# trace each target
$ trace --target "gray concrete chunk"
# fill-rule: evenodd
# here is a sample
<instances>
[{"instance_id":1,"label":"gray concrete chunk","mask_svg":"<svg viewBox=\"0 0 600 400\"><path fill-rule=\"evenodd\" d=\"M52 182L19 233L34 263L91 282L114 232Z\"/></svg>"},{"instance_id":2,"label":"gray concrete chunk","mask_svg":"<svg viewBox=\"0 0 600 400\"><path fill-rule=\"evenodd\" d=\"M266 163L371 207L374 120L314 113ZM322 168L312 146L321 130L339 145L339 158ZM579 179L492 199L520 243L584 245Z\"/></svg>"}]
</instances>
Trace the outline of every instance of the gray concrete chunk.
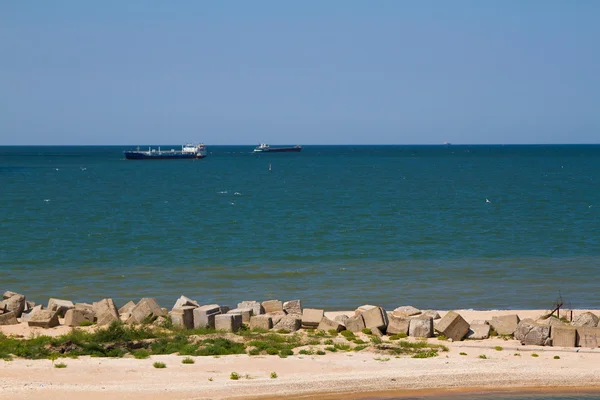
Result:
<instances>
[{"instance_id":1,"label":"gray concrete chunk","mask_svg":"<svg viewBox=\"0 0 600 400\"><path fill-rule=\"evenodd\" d=\"M412 306L402 306L397 308L392 311L392 315L396 316L397 317L408 317L418 315L422 313L422 311Z\"/></svg>"},{"instance_id":2,"label":"gray concrete chunk","mask_svg":"<svg viewBox=\"0 0 600 400\"><path fill-rule=\"evenodd\" d=\"M235 332L241 328L242 324L242 316L238 314L220 314L215 316L215 329L217 330L231 332Z\"/></svg>"},{"instance_id":3,"label":"gray concrete chunk","mask_svg":"<svg viewBox=\"0 0 600 400\"><path fill-rule=\"evenodd\" d=\"M462 340L469 331L469 325L463 317L457 313L453 311L449 311L443 318L439 320L435 326L435 330L454 341L458 341Z\"/></svg>"},{"instance_id":4,"label":"gray concrete chunk","mask_svg":"<svg viewBox=\"0 0 600 400\"><path fill-rule=\"evenodd\" d=\"M251 329L259 329L268 330L272 328L273 328L273 324L272 319L270 316L266 315L262 314L264 315L251 316L249 325Z\"/></svg>"},{"instance_id":5,"label":"gray concrete chunk","mask_svg":"<svg viewBox=\"0 0 600 400\"><path fill-rule=\"evenodd\" d=\"M403 334L408 335L409 327L411 318L405 317L398 317L391 314L389 316L389 320L387 328L387 334L392 335Z\"/></svg>"},{"instance_id":6,"label":"gray concrete chunk","mask_svg":"<svg viewBox=\"0 0 600 400\"><path fill-rule=\"evenodd\" d=\"M11 312L0 314L0 325L14 325L18 324L18 322L15 313L11 311Z\"/></svg>"},{"instance_id":7,"label":"gray concrete chunk","mask_svg":"<svg viewBox=\"0 0 600 400\"><path fill-rule=\"evenodd\" d=\"M49 299L49 300L47 309L53 311L57 311L60 317L64 317L67 310L72 309L74 308L74 304L71 301L67 300L52 298Z\"/></svg>"},{"instance_id":8,"label":"gray concrete chunk","mask_svg":"<svg viewBox=\"0 0 600 400\"><path fill-rule=\"evenodd\" d=\"M172 309L179 308L186 306L192 306L196 307L196 308L200 306L199 303L194 300L190 299L183 295L179 297L179 298L176 302L173 307L174 308Z\"/></svg>"},{"instance_id":9,"label":"gray concrete chunk","mask_svg":"<svg viewBox=\"0 0 600 400\"><path fill-rule=\"evenodd\" d=\"M290 301L286 301L283 305L283 310L288 314L302 315L302 310L303 312L301 300L292 300Z\"/></svg>"},{"instance_id":10,"label":"gray concrete chunk","mask_svg":"<svg viewBox=\"0 0 600 400\"><path fill-rule=\"evenodd\" d=\"M172 310L170 314L173 326L178 328L185 329L194 329L194 319L193 310L198 307L193 306L181 306Z\"/></svg>"},{"instance_id":11,"label":"gray concrete chunk","mask_svg":"<svg viewBox=\"0 0 600 400\"><path fill-rule=\"evenodd\" d=\"M157 301L153 298L142 298L130 312L131 315L127 321L127 323L134 324L140 324L144 322L152 322L151 320L156 318L160 316L165 316L167 315L166 311L161 308Z\"/></svg>"},{"instance_id":12,"label":"gray concrete chunk","mask_svg":"<svg viewBox=\"0 0 600 400\"><path fill-rule=\"evenodd\" d=\"M92 310L82 309L78 309L74 308L66 311L64 325L72 327L76 327L81 326L82 323L87 322L94 322L94 313Z\"/></svg>"},{"instance_id":13,"label":"gray concrete chunk","mask_svg":"<svg viewBox=\"0 0 600 400\"><path fill-rule=\"evenodd\" d=\"M96 321L98 325L107 325L115 321L119 321L119 315L113 300L111 298L107 298L93 303L93 309L95 313Z\"/></svg>"},{"instance_id":14,"label":"gray concrete chunk","mask_svg":"<svg viewBox=\"0 0 600 400\"><path fill-rule=\"evenodd\" d=\"M433 320L430 316L426 318L411 318L409 326L409 336L414 337L421 337L428 338L433 336Z\"/></svg>"},{"instance_id":15,"label":"gray concrete chunk","mask_svg":"<svg viewBox=\"0 0 600 400\"><path fill-rule=\"evenodd\" d=\"M194 320L194 328L215 328L215 316L221 314L221 309L219 305L215 304L205 305L197 308L193 310Z\"/></svg>"},{"instance_id":16,"label":"gray concrete chunk","mask_svg":"<svg viewBox=\"0 0 600 400\"><path fill-rule=\"evenodd\" d=\"M270 300L262 302L262 307L264 308L265 312L266 313L284 312L283 306L283 303L279 300Z\"/></svg>"},{"instance_id":17,"label":"gray concrete chunk","mask_svg":"<svg viewBox=\"0 0 600 400\"><path fill-rule=\"evenodd\" d=\"M324 331L334 330L338 332L345 330L345 327L341 324L324 316L323 316L317 328L317 330Z\"/></svg>"},{"instance_id":18,"label":"gray concrete chunk","mask_svg":"<svg viewBox=\"0 0 600 400\"><path fill-rule=\"evenodd\" d=\"M577 341L577 328L568 326L552 326L551 331L552 347L576 347Z\"/></svg>"},{"instance_id":19,"label":"gray concrete chunk","mask_svg":"<svg viewBox=\"0 0 600 400\"><path fill-rule=\"evenodd\" d=\"M316 329L324 315L324 310L319 309L304 308L302 316L302 327L309 329Z\"/></svg>"},{"instance_id":20,"label":"gray concrete chunk","mask_svg":"<svg viewBox=\"0 0 600 400\"><path fill-rule=\"evenodd\" d=\"M381 307L374 307L361 312L365 323L366 328L372 329L373 328L378 328L385 332L388 324L388 317L386 311Z\"/></svg>"},{"instance_id":21,"label":"gray concrete chunk","mask_svg":"<svg viewBox=\"0 0 600 400\"><path fill-rule=\"evenodd\" d=\"M346 329L355 333L360 332L365 328L365 324L362 315L357 315L353 317L349 317L345 322Z\"/></svg>"},{"instance_id":22,"label":"gray concrete chunk","mask_svg":"<svg viewBox=\"0 0 600 400\"><path fill-rule=\"evenodd\" d=\"M19 294L15 294L10 297L0 302L0 309L2 309L6 312L14 312L16 317L19 318L23 312L25 308L26 304L26 299L24 295Z\"/></svg>"},{"instance_id":23,"label":"gray concrete chunk","mask_svg":"<svg viewBox=\"0 0 600 400\"><path fill-rule=\"evenodd\" d=\"M59 325L59 319L57 311L45 310L38 310L33 312L27 324L32 327L51 328Z\"/></svg>"},{"instance_id":24,"label":"gray concrete chunk","mask_svg":"<svg viewBox=\"0 0 600 400\"><path fill-rule=\"evenodd\" d=\"M514 314L512 315L498 316L494 316L490 322L490 326L500 335L513 335L517 329L517 327L520 321L518 315Z\"/></svg>"},{"instance_id":25,"label":"gray concrete chunk","mask_svg":"<svg viewBox=\"0 0 600 400\"><path fill-rule=\"evenodd\" d=\"M289 332L295 332L301 328L301 318L296 314L290 314L292 315L287 315L280 319L278 323L272 327L275 331L282 330Z\"/></svg>"},{"instance_id":26,"label":"gray concrete chunk","mask_svg":"<svg viewBox=\"0 0 600 400\"><path fill-rule=\"evenodd\" d=\"M237 308L240 309L244 309L248 308L252 309L253 315L253 316L257 316L265 313L265 311L260 302L256 301L244 301L242 302L237 304Z\"/></svg>"},{"instance_id":27,"label":"gray concrete chunk","mask_svg":"<svg viewBox=\"0 0 600 400\"><path fill-rule=\"evenodd\" d=\"M481 340L488 339L490 332L491 328L489 324L471 324L469 328L469 332L467 333L466 338L472 340Z\"/></svg>"}]
</instances>

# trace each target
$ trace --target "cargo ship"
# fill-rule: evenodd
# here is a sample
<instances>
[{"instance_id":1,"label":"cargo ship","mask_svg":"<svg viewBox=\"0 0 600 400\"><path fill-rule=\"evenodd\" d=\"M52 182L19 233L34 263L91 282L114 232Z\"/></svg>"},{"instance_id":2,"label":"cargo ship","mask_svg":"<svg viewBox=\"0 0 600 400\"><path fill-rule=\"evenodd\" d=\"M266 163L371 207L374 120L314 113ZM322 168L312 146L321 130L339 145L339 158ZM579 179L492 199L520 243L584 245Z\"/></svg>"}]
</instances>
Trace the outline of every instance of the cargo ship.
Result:
<instances>
[{"instance_id":1,"label":"cargo ship","mask_svg":"<svg viewBox=\"0 0 600 400\"><path fill-rule=\"evenodd\" d=\"M303 149L299 145L286 147L271 147L267 144L259 144L254 150L254 152L258 153L263 152L299 152Z\"/></svg>"},{"instance_id":2,"label":"cargo ship","mask_svg":"<svg viewBox=\"0 0 600 400\"><path fill-rule=\"evenodd\" d=\"M152 160L167 159L200 159L206 157L207 154L206 149L204 144L186 144L181 146L181 150L169 149L171 150L161 150L159 146L158 149L152 149L150 146L147 151L140 150L138 146L137 151L124 151L125 159L136 160L148 159Z\"/></svg>"}]
</instances>

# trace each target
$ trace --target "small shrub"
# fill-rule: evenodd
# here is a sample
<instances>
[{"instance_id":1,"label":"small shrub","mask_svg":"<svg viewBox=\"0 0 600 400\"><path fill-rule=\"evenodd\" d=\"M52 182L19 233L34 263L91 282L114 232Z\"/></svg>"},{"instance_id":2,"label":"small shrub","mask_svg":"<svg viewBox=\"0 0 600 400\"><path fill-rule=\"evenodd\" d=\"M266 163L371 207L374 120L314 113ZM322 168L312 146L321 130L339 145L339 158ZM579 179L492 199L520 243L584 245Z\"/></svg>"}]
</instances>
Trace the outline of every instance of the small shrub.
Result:
<instances>
[{"instance_id":1,"label":"small shrub","mask_svg":"<svg viewBox=\"0 0 600 400\"><path fill-rule=\"evenodd\" d=\"M560 359L561 358L557 355L552 358L556 359Z\"/></svg>"},{"instance_id":2,"label":"small shrub","mask_svg":"<svg viewBox=\"0 0 600 400\"><path fill-rule=\"evenodd\" d=\"M390 360L390 358L388 357L376 357L378 358L374 358L374 360L382 362L386 362Z\"/></svg>"},{"instance_id":3,"label":"small shrub","mask_svg":"<svg viewBox=\"0 0 600 400\"><path fill-rule=\"evenodd\" d=\"M313 355L314 353L315 352L311 349L303 349L299 351L299 354L306 355Z\"/></svg>"},{"instance_id":4,"label":"small shrub","mask_svg":"<svg viewBox=\"0 0 600 400\"><path fill-rule=\"evenodd\" d=\"M280 329L276 331L278 332L276 333L283 334L288 334L291 332L285 329Z\"/></svg>"},{"instance_id":5,"label":"small shrub","mask_svg":"<svg viewBox=\"0 0 600 400\"><path fill-rule=\"evenodd\" d=\"M405 333L401 333L394 335L390 336L389 340L397 340L406 338L408 335Z\"/></svg>"},{"instance_id":6,"label":"small shrub","mask_svg":"<svg viewBox=\"0 0 600 400\"><path fill-rule=\"evenodd\" d=\"M150 354L147 350L143 349L139 349L132 352L133 356L137 359L144 359L149 358Z\"/></svg>"},{"instance_id":7,"label":"small shrub","mask_svg":"<svg viewBox=\"0 0 600 400\"><path fill-rule=\"evenodd\" d=\"M498 336L497 330L496 332L494 329L490 329L489 337L490 335L490 337L494 337Z\"/></svg>"},{"instance_id":8,"label":"small shrub","mask_svg":"<svg viewBox=\"0 0 600 400\"><path fill-rule=\"evenodd\" d=\"M337 352L337 348L336 348L333 346L329 346L324 349L331 352Z\"/></svg>"},{"instance_id":9,"label":"small shrub","mask_svg":"<svg viewBox=\"0 0 600 400\"><path fill-rule=\"evenodd\" d=\"M371 338L371 342L374 344L381 344L383 342L381 338L376 336L372 336Z\"/></svg>"},{"instance_id":10,"label":"small shrub","mask_svg":"<svg viewBox=\"0 0 600 400\"><path fill-rule=\"evenodd\" d=\"M335 343L334 346L336 349L344 351L349 351L351 348L352 347L348 344L344 343Z\"/></svg>"},{"instance_id":11,"label":"small shrub","mask_svg":"<svg viewBox=\"0 0 600 400\"><path fill-rule=\"evenodd\" d=\"M372 333L371 329L367 328L363 328L362 331L364 334L371 335Z\"/></svg>"},{"instance_id":12,"label":"small shrub","mask_svg":"<svg viewBox=\"0 0 600 400\"><path fill-rule=\"evenodd\" d=\"M325 355L326 353L325 351L321 350L317 350L316 353L318 355Z\"/></svg>"},{"instance_id":13,"label":"small shrub","mask_svg":"<svg viewBox=\"0 0 600 400\"><path fill-rule=\"evenodd\" d=\"M188 357L187 357L182 360L183 365L184 364L194 364L195 362L192 358Z\"/></svg>"},{"instance_id":14,"label":"small shrub","mask_svg":"<svg viewBox=\"0 0 600 400\"><path fill-rule=\"evenodd\" d=\"M539 357L539 355L535 353L532 353L531 356L534 357Z\"/></svg>"},{"instance_id":15,"label":"small shrub","mask_svg":"<svg viewBox=\"0 0 600 400\"><path fill-rule=\"evenodd\" d=\"M497 351L502 351L503 349L504 348L500 346L496 346L495 349Z\"/></svg>"},{"instance_id":16,"label":"small shrub","mask_svg":"<svg viewBox=\"0 0 600 400\"><path fill-rule=\"evenodd\" d=\"M333 345L334 343L335 342L331 339L328 339L324 341L324 344L327 345Z\"/></svg>"},{"instance_id":17,"label":"small shrub","mask_svg":"<svg viewBox=\"0 0 600 400\"><path fill-rule=\"evenodd\" d=\"M258 355L260 354L260 350L258 348L254 348L252 349L247 353L252 356Z\"/></svg>"},{"instance_id":18,"label":"small shrub","mask_svg":"<svg viewBox=\"0 0 600 400\"><path fill-rule=\"evenodd\" d=\"M356 351L357 351L357 352L362 350L368 347L368 345L359 345L357 346L356 346L351 350Z\"/></svg>"},{"instance_id":19,"label":"small shrub","mask_svg":"<svg viewBox=\"0 0 600 400\"><path fill-rule=\"evenodd\" d=\"M478 356L480 359L487 359L487 356L483 354Z\"/></svg>"},{"instance_id":20,"label":"small shrub","mask_svg":"<svg viewBox=\"0 0 600 400\"><path fill-rule=\"evenodd\" d=\"M436 337L438 338L436 339L441 340L448 340L448 337L442 334Z\"/></svg>"},{"instance_id":21,"label":"small shrub","mask_svg":"<svg viewBox=\"0 0 600 400\"><path fill-rule=\"evenodd\" d=\"M521 354L519 353L514 353L514 356L521 356Z\"/></svg>"},{"instance_id":22,"label":"small shrub","mask_svg":"<svg viewBox=\"0 0 600 400\"><path fill-rule=\"evenodd\" d=\"M366 344L368 342L366 342L361 339L356 339L352 341L354 342L352 343L354 343L358 345Z\"/></svg>"},{"instance_id":23,"label":"small shrub","mask_svg":"<svg viewBox=\"0 0 600 400\"><path fill-rule=\"evenodd\" d=\"M67 366L67 364L60 362L62 363L58 363L54 364L54 367L57 368L66 368Z\"/></svg>"},{"instance_id":24,"label":"small shrub","mask_svg":"<svg viewBox=\"0 0 600 400\"><path fill-rule=\"evenodd\" d=\"M78 325L81 327L91 326L95 324L91 321L83 321Z\"/></svg>"},{"instance_id":25,"label":"small shrub","mask_svg":"<svg viewBox=\"0 0 600 400\"><path fill-rule=\"evenodd\" d=\"M231 372L230 376L230 380L239 380L240 376L237 372Z\"/></svg>"},{"instance_id":26,"label":"small shrub","mask_svg":"<svg viewBox=\"0 0 600 400\"><path fill-rule=\"evenodd\" d=\"M468 354L464 352L462 352L458 353L462 356L466 356Z\"/></svg>"},{"instance_id":27,"label":"small shrub","mask_svg":"<svg viewBox=\"0 0 600 400\"><path fill-rule=\"evenodd\" d=\"M278 376L276 372L271 372L270 377L272 379L276 379Z\"/></svg>"},{"instance_id":28,"label":"small shrub","mask_svg":"<svg viewBox=\"0 0 600 400\"><path fill-rule=\"evenodd\" d=\"M430 351L419 351L412 356L412 358L426 358L437 357L438 355L438 353L437 352L433 350L428 350Z\"/></svg>"},{"instance_id":29,"label":"small shrub","mask_svg":"<svg viewBox=\"0 0 600 400\"><path fill-rule=\"evenodd\" d=\"M286 358L284 357L290 356L294 354L292 350L290 349L282 349L281 351L280 349L279 356L282 358Z\"/></svg>"},{"instance_id":30,"label":"small shrub","mask_svg":"<svg viewBox=\"0 0 600 400\"><path fill-rule=\"evenodd\" d=\"M338 335L338 331L335 329L331 329L327 331L329 335L336 336Z\"/></svg>"},{"instance_id":31,"label":"small shrub","mask_svg":"<svg viewBox=\"0 0 600 400\"><path fill-rule=\"evenodd\" d=\"M275 355L279 353L279 350L276 348L271 347L266 349L266 353L270 355Z\"/></svg>"},{"instance_id":32,"label":"small shrub","mask_svg":"<svg viewBox=\"0 0 600 400\"><path fill-rule=\"evenodd\" d=\"M355 340L356 337L352 331L346 330L344 330L339 333L346 338L346 339L350 341Z\"/></svg>"},{"instance_id":33,"label":"small shrub","mask_svg":"<svg viewBox=\"0 0 600 400\"><path fill-rule=\"evenodd\" d=\"M166 368L166 364L162 362L154 362L153 364L154 368L163 369L161 368Z\"/></svg>"}]
</instances>

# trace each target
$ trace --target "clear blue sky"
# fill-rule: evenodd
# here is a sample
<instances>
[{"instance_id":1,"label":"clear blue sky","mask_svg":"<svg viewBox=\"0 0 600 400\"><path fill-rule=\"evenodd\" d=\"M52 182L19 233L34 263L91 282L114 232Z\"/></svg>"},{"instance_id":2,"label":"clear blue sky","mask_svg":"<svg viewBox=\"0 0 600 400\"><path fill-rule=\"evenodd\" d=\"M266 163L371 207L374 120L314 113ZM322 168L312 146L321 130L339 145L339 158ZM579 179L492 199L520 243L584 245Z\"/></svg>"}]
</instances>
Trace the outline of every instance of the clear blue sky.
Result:
<instances>
[{"instance_id":1,"label":"clear blue sky","mask_svg":"<svg viewBox=\"0 0 600 400\"><path fill-rule=\"evenodd\" d=\"M479 143L598 143L600 131L600 0L380 1L98 1L0 1L0 144L176 144L188 141L202 141L208 144L400 144Z\"/></svg>"}]
</instances>

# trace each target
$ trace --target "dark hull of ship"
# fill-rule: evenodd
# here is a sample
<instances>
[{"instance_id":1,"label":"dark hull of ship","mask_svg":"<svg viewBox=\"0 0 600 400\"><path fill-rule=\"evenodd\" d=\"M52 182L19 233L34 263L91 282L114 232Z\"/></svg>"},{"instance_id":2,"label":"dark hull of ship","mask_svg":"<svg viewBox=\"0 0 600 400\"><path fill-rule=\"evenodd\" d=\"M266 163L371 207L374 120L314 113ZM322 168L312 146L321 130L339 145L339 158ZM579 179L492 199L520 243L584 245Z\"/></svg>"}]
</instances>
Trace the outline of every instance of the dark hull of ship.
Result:
<instances>
[{"instance_id":1,"label":"dark hull of ship","mask_svg":"<svg viewBox=\"0 0 600 400\"><path fill-rule=\"evenodd\" d=\"M124 153L126 159L135 160L153 160L176 159L200 159L205 157L204 155L192 154L184 154L180 153L172 154L168 154L164 153L160 154L147 154L143 152L129 151Z\"/></svg>"}]
</instances>

